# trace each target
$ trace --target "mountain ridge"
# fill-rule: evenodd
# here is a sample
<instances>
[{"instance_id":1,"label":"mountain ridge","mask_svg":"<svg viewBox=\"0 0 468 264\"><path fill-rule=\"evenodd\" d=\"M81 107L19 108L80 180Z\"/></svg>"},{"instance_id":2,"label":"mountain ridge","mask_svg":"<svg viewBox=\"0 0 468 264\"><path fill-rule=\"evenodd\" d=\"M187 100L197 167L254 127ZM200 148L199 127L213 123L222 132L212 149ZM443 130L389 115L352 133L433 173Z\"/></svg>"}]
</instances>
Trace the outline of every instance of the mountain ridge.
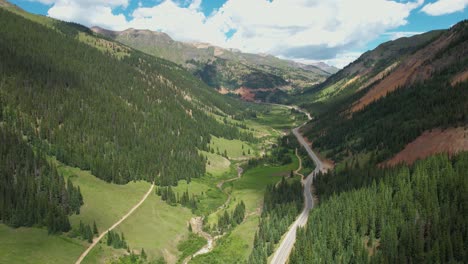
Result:
<instances>
[{"instance_id":1,"label":"mountain ridge","mask_svg":"<svg viewBox=\"0 0 468 264\"><path fill-rule=\"evenodd\" d=\"M463 20L449 29L433 31L411 37L398 39L379 45L376 49L364 53L360 58L329 78L323 83L309 89L295 98L301 106L317 114L317 119L311 122L304 131L309 138L314 138L314 146L327 153L327 157L337 161L348 161L364 155L372 156L373 162L383 162L395 156L409 144L416 142L410 146L417 146L424 142L428 151L419 151L413 147L398 156L398 161L413 162L412 156L404 153L414 152L420 159L439 152L452 153L454 148L448 142L441 145L437 138L456 138L456 140L466 140L463 133L457 133L453 136L444 133L440 136L424 137L424 133L428 134L433 129L453 129L457 127L465 127L468 122L466 115L468 68L468 20ZM468 144L461 144L463 151Z\"/></svg>"},{"instance_id":2,"label":"mountain ridge","mask_svg":"<svg viewBox=\"0 0 468 264\"><path fill-rule=\"evenodd\" d=\"M208 43L196 42L181 42L173 40L170 36L164 33L146 30L129 29L121 31L112 31L97 27L90 28L97 34L101 34L107 37L144 52L173 62L182 66L209 85L220 91L228 91L228 93L240 94L244 99L263 100L271 94L287 92L296 89L300 90L321 82L337 69L322 63L315 65L307 65L287 60L283 60L268 54L259 54L243 53L238 50L222 48ZM254 97L249 99L243 95L242 90L248 90Z\"/></svg>"},{"instance_id":3,"label":"mountain ridge","mask_svg":"<svg viewBox=\"0 0 468 264\"><path fill-rule=\"evenodd\" d=\"M296 66L300 68L306 69L308 68L315 69L317 68L327 73L332 74L338 71L339 69L333 66L328 65L324 62L310 63L305 64L305 63L296 62L292 60L285 59L281 59L273 55L266 53L245 53L238 49L232 48L225 48L218 46L212 44L207 42L187 41L189 42L181 41L177 41L172 38L169 34L159 31L154 31L146 29L141 29L129 28L124 30L118 31L111 30L103 28L99 26L92 26L90 29L96 33L105 35L114 36L129 34L140 34L142 33L150 35L154 35L162 37L167 40L174 42L193 46L199 49L203 49L210 48L219 49L225 51L244 54L248 56L255 56L271 58L276 60L280 60L285 61L288 65L292 66Z\"/></svg>"}]
</instances>

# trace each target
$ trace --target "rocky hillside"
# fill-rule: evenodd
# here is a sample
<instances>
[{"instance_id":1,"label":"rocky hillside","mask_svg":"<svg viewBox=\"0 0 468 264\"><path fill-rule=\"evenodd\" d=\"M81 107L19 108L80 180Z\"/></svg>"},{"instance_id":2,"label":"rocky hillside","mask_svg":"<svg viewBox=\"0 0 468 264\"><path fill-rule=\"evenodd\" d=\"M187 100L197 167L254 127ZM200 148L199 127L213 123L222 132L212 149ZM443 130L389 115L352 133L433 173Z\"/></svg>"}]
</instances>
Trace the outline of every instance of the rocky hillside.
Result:
<instances>
[{"instance_id":1,"label":"rocky hillside","mask_svg":"<svg viewBox=\"0 0 468 264\"><path fill-rule=\"evenodd\" d=\"M353 96L354 102L350 110L354 112L362 109L367 105L400 87L406 86L432 78L436 74L452 66L456 67L453 71L458 71L450 82L454 83L466 80L468 76L463 66L466 61L468 51L466 41L466 22L462 22L448 30L437 30L414 36L402 38L379 45L376 49L366 52L355 61L330 77L324 82L309 89L304 92L308 104L317 103L324 103L343 100Z\"/></svg>"},{"instance_id":2,"label":"rocky hillside","mask_svg":"<svg viewBox=\"0 0 468 264\"><path fill-rule=\"evenodd\" d=\"M280 90L302 89L324 81L330 75L335 73L337 69L323 63L319 63L315 65L307 65L280 59L270 55L260 54L250 54L231 49L226 49L204 43L187 43L175 41L164 33L145 30L128 29L120 32L108 30L93 26L92 30L97 33L152 55L169 60L183 66L211 86L222 91L226 91L243 95L244 93L238 89L247 90L255 95L258 89L272 92Z\"/></svg>"},{"instance_id":3,"label":"rocky hillside","mask_svg":"<svg viewBox=\"0 0 468 264\"><path fill-rule=\"evenodd\" d=\"M309 137L314 139L315 146L321 148L329 158L339 161L351 159L371 159L375 162L384 162L406 148L410 149L399 155L388 164L403 162L413 163L415 157L422 158L435 153L444 152L452 153L467 149L468 99L468 21L462 21L448 30L434 31L409 38L404 38L382 44L374 50L363 54L360 58L319 85L302 95L302 106L314 112L318 118L305 130ZM440 139L451 138L450 142L465 142L454 148L452 143ZM436 136L431 136L431 129L439 129ZM420 146L422 141L425 147L413 147Z\"/></svg>"}]
</instances>

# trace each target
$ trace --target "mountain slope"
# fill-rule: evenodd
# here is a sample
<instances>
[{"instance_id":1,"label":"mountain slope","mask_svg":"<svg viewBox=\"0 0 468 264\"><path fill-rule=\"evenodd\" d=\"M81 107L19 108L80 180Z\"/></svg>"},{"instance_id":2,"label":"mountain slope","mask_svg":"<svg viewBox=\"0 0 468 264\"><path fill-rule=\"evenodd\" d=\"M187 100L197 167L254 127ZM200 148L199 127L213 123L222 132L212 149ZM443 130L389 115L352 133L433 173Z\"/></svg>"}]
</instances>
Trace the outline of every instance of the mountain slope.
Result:
<instances>
[{"instance_id":1,"label":"mountain slope","mask_svg":"<svg viewBox=\"0 0 468 264\"><path fill-rule=\"evenodd\" d=\"M271 89L275 88L286 89L307 87L320 82L337 69L322 63L315 65L306 65L276 58L270 55L261 55L242 53L235 50L222 48L203 43L187 43L174 41L165 33L144 30L128 29L120 32L107 30L93 26L92 31L145 52L174 62L188 69L209 85L218 89L225 88L229 90L235 90L243 87L249 89Z\"/></svg>"},{"instance_id":2,"label":"mountain slope","mask_svg":"<svg viewBox=\"0 0 468 264\"><path fill-rule=\"evenodd\" d=\"M319 111L316 119L304 130L308 137L314 139L314 147L320 148L325 155L337 161L349 160L354 163L358 157L372 160L372 162L382 162L396 154L425 131L435 128L466 127L468 107L468 88L466 74L468 67L468 21L463 21L448 30L431 32L410 38L382 44L378 48L363 55L356 61L304 95L310 101L302 104L313 111L319 106L325 106ZM448 152L452 147L448 143L441 147L436 147L442 152ZM428 144L438 144L434 136L434 141L424 141ZM465 137L458 140L466 140ZM426 153L422 158L430 154Z\"/></svg>"},{"instance_id":3,"label":"mountain slope","mask_svg":"<svg viewBox=\"0 0 468 264\"><path fill-rule=\"evenodd\" d=\"M198 154L198 150L206 150L211 134L224 137L248 139L252 136L241 132L235 127L220 123L211 117L211 113L236 115L240 102L221 96L175 64L149 56L114 42L94 36L88 29L79 25L28 14L19 10L8 7L0 9L1 33L0 46L0 68L1 122L26 138L35 147L69 165L92 171L97 176L107 181L122 183L135 179L155 180L164 185L175 183L179 179L197 177L205 172L205 159Z\"/></svg>"}]
</instances>

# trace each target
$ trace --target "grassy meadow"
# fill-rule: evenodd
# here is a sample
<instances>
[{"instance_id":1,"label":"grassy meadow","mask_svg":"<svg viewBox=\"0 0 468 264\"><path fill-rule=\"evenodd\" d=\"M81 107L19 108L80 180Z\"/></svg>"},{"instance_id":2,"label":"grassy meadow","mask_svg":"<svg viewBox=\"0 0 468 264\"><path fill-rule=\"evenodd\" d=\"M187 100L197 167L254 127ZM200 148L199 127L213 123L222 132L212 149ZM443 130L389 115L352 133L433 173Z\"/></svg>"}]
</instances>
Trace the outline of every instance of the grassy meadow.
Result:
<instances>
[{"instance_id":1,"label":"grassy meadow","mask_svg":"<svg viewBox=\"0 0 468 264\"><path fill-rule=\"evenodd\" d=\"M255 231L257 230L258 218L266 185L273 184L298 167L298 160L292 153L293 162L285 166L272 166L264 165L246 170L241 179L227 182L219 189L221 182L237 177L237 167L251 158L258 157L269 150L279 136L296 124L301 123L300 116L292 116L289 109L272 105L270 110L264 111L255 118L242 122L247 125L246 131L251 131L257 138L258 142L249 142L213 137L210 146L215 153L200 151L208 160L206 167L207 172L203 177L192 179L189 184L183 179L172 189L180 195L186 191L198 197L198 207L193 213L188 209L181 206L170 206L154 193L128 218L114 231L123 232L126 240L131 249L137 252L144 248L149 260L154 261L162 257L169 263L178 263L204 245L202 237L191 237L187 227L189 220L196 215L207 216L209 223L216 223L218 215L227 210L232 211L238 202L242 200L246 203L246 220L220 239L212 252L195 258L193 263L204 263L217 259L229 262L247 258L251 250ZM80 188L84 201L79 214L70 217L71 226L76 230L81 222L92 225L95 220L99 231L106 230L131 209L144 195L150 187L150 183L141 181L133 182L123 185L108 183L97 178L89 172L64 165L51 158L51 162L57 163L58 171ZM48 235L46 230L41 228L22 228L14 229L0 224L0 263L73 263L89 244L77 238L69 238L68 234L56 235ZM90 253L82 263L107 263L125 254L126 250L112 248L106 245L105 238ZM226 208L221 207L231 196ZM229 118L228 122L238 122ZM222 156L226 152L227 158ZM194 244L189 246L191 240Z\"/></svg>"}]
</instances>

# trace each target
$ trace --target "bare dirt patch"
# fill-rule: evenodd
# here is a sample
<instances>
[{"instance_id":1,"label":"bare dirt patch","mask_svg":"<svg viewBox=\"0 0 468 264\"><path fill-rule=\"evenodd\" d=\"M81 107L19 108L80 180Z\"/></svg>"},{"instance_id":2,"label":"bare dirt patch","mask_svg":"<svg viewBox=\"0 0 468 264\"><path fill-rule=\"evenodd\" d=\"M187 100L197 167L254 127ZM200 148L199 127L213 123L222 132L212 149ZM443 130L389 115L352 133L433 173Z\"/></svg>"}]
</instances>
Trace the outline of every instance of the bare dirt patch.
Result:
<instances>
[{"instance_id":1,"label":"bare dirt patch","mask_svg":"<svg viewBox=\"0 0 468 264\"><path fill-rule=\"evenodd\" d=\"M229 93L230 92L227 88L223 87L221 87L218 91L219 93L224 95Z\"/></svg>"},{"instance_id":2,"label":"bare dirt patch","mask_svg":"<svg viewBox=\"0 0 468 264\"><path fill-rule=\"evenodd\" d=\"M451 85L454 86L457 84L468 80L468 70L466 70L462 72L457 74L453 77L451 81Z\"/></svg>"},{"instance_id":3,"label":"bare dirt patch","mask_svg":"<svg viewBox=\"0 0 468 264\"><path fill-rule=\"evenodd\" d=\"M426 62L430 61L436 55L438 51L447 47L455 36L452 34L448 36L440 38L430 44L409 57L398 65L386 78L384 78L352 106L351 111L354 112L358 111L374 101L385 96L389 93L405 85L428 79L431 76L432 72L436 66Z\"/></svg>"},{"instance_id":4,"label":"bare dirt patch","mask_svg":"<svg viewBox=\"0 0 468 264\"><path fill-rule=\"evenodd\" d=\"M316 148L314 151L316 154L316 155L320 160L323 164L323 169L326 171L331 170L334 168L335 164L333 160L327 159L320 154ZM305 141L313 148L313 142L311 141L306 137L304 137Z\"/></svg>"},{"instance_id":5,"label":"bare dirt patch","mask_svg":"<svg viewBox=\"0 0 468 264\"><path fill-rule=\"evenodd\" d=\"M428 156L440 153L447 153L451 155L455 154L458 152L468 150L468 126L463 127L444 129L434 129L431 131L426 131L415 140L407 145L404 149L392 158L381 165L382 166L393 166L400 163L405 163L409 165L413 164L416 160L424 158Z\"/></svg>"},{"instance_id":6,"label":"bare dirt patch","mask_svg":"<svg viewBox=\"0 0 468 264\"><path fill-rule=\"evenodd\" d=\"M368 87L374 83L384 78L394 69L398 66L399 62L395 62L382 71L378 73L378 74L371 78L364 84L358 88L358 92L359 91Z\"/></svg>"},{"instance_id":7,"label":"bare dirt patch","mask_svg":"<svg viewBox=\"0 0 468 264\"><path fill-rule=\"evenodd\" d=\"M224 95L229 93L238 95L242 98L241 99L246 101L253 102L255 101L255 98L256 92L273 92L278 89L274 88L260 88L254 89L245 87L241 87L237 89L233 90L229 90L224 87L221 87L218 91L219 93Z\"/></svg>"}]
</instances>

